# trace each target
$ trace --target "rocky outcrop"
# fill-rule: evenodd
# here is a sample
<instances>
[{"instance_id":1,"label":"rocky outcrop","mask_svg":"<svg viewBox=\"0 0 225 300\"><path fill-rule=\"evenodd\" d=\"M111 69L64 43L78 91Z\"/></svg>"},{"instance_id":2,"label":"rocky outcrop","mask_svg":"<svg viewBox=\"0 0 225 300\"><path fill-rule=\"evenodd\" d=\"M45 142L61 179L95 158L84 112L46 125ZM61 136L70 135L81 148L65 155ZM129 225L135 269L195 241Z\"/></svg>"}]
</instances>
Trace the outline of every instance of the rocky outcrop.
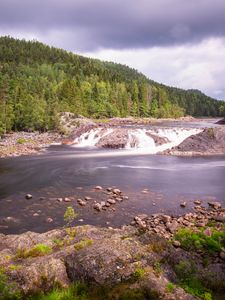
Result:
<instances>
[{"instance_id":1,"label":"rocky outcrop","mask_svg":"<svg viewBox=\"0 0 225 300\"><path fill-rule=\"evenodd\" d=\"M131 288L142 288L150 295L157 295L156 299L173 300L171 299L191 300L196 298L186 293L183 289L179 287L178 266L187 268L195 262L195 276L206 282L210 288L219 290L223 285L225 278L223 252L218 255L207 258L207 265L203 264L206 258L200 251L189 252L184 250L179 242L174 239L177 229L185 227L198 229L198 223L204 219L204 226L213 220L216 229L222 228L223 224L221 220L216 221L216 217L224 217L224 208L214 208L210 211L198 208L195 214L190 213L180 217L173 217L166 215L155 215L151 216L141 215L135 217L134 226L125 226L120 229L106 228L99 228L89 225L66 229L57 229L41 234L29 232L19 235L0 235L0 267L8 277L9 282L13 283L24 295L51 290L55 286L67 287L73 282L79 281L98 286L108 286L114 287L118 284L129 282ZM174 284L172 293L168 291L168 286L172 281ZM209 227L204 229L207 235L211 235Z\"/></svg>"},{"instance_id":2,"label":"rocky outcrop","mask_svg":"<svg viewBox=\"0 0 225 300\"><path fill-rule=\"evenodd\" d=\"M179 155L189 156L196 155L206 155L225 154L225 127L223 126L217 126L219 127L212 128L208 128L204 129L204 131L198 134L192 136L186 139L178 146L164 152L164 154Z\"/></svg>"},{"instance_id":3,"label":"rocky outcrop","mask_svg":"<svg viewBox=\"0 0 225 300\"><path fill-rule=\"evenodd\" d=\"M223 119L222 119L217 122L216 123L216 124L221 125L225 125L225 118Z\"/></svg>"},{"instance_id":4,"label":"rocky outcrop","mask_svg":"<svg viewBox=\"0 0 225 300\"><path fill-rule=\"evenodd\" d=\"M168 138L164 137L157 136L157 135L147 131L146 134L147 135L153 139L155 143L156 146L159 146L164 144L169 143L169 142Z\"/></svg>"},{"instance_id":5,"label":"rocky outcrop","mask_svg":"<svg viewBox=\"0 0 225 300\"><path fill-rule=\"evenodd\" d=\"M126 145L128 140L128 130L123 128L119 128L117 129L113 129L115 130L111 133L104 136L100 139L96 145L97 147L106 148L118 149L119 148L125 148Z\"/></svg>"}]
</instances>

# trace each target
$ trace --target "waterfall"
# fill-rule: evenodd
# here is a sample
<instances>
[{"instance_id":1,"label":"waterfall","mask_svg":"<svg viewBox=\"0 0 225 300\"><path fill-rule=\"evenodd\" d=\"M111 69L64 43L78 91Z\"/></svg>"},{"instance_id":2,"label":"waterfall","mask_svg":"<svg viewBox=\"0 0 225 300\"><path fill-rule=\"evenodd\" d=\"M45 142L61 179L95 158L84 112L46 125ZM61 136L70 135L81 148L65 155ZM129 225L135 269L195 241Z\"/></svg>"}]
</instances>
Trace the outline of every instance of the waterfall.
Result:
<instances>
[{"instance_id":1,"label":"waterfall","mask_svg":"<svg viewBox=\"0 0 225 300\"><path fill-rule=\"evenodd\" d=\"M74 140L74 147L96 147L100 139L107 139L110 145L110 140L115 142L115 138L121 139L121 136L125 141L125 149L130 152L154 154L171 148L177 146L190 136L200 133L203 129L191 128L150 128L152 129L144 128L137 128L137 129L129 127L130 128L123 128L118 130L118 128L107 128L109 129L101 128L93 129L83 134L79 137ZM113 137L110 136L113 132Z\"/></svg>"}]
</instances>

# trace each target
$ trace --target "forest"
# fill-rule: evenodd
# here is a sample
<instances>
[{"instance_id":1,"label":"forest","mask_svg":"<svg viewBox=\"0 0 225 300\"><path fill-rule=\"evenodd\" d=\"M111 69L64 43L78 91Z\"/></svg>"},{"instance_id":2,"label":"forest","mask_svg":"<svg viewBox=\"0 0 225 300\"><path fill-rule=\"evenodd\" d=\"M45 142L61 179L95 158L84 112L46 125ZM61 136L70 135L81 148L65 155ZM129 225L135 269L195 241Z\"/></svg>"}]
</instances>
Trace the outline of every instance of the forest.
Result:
<instances>
[{"instance_id":1,"label":"forest","mask_svg":"<svg viewBox=\"0 0 225 300\"><path fill-rule=\"evenodd\" d=\"M19 40L7 36L0 38L0 134L11 131L28 130L47 131L58 127L58 116L60 112L68 111L80 115L93 118L104 118L132 116L136 117L175 118L185 115L212 117L225 116L225 102L213 99L196 90L184 90L157 83L149 79L137 71L124 65L84 57L34 41Z\"/></svg>"}]
</instances>

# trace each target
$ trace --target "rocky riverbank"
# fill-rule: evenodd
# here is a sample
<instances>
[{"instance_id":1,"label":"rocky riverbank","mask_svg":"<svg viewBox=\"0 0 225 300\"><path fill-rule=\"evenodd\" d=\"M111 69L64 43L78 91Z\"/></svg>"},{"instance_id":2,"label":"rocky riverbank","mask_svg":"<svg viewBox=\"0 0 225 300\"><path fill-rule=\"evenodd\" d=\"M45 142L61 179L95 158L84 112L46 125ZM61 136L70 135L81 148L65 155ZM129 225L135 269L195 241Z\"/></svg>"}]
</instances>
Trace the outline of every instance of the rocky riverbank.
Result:
<instances>
[{"instance_id":1,"label":"rocky riverbank","mask_svg":"<svg viewBox=\"0 0 225 300\"><path fill-rule=\"evenodd\" d=\"M48 132L44 133L34 132L28 133L30 132L14 132L16 133L12 133L6 134L0 138L0 158L7 157L13 157L17 156L34 154L39 152L45 148L46 147L53 143L56 143L61 141L61 135L55 132Z\"/></svg>"},{"instance_id":2,"label":"rocky riverbank","mask_svg":"<svg viewBox=\"0 0 225 300\"><path fill-rule=\"evenodd\" d=\"M4 278L4 288L8 293L17 291L22 294L25 299L27 295L50 291L56 286L67 289L73 282L84 282L93 288L100 287L109 288L112 294L115 289L128 294L138 290L141 297L127 298L119 297L106 299L160 299L169 300L178 299L182 300L189 299L224 299L219 297L225 292L225 230L225 211L218 202L209 203L210 210L203 208L200 203L196 204L195 212L176 217L160 214L149 216L144 215L136 216L131 226L124 226L120 229L106 228L99 228L92 226L82 226L70 228L57 229L41 234L29 232L19 235L0 235L0 267L2 275L0 278Z\"/></svg>"},{"instance_id":3,"label":"rocky riverbank","mask_svg":"<svg viewBox=\"0 0 225 300\"><path fill-rule=\"evenodd\" d=\"M204 131L198 134L191 136L183 141L181 144L169 150L164 151L164 154L167 154L181 156L193 156L216 155L224 155L225 153L225 126L222 125L214 128L208 128L204 129Z\"/></svg>"}]
</instances>

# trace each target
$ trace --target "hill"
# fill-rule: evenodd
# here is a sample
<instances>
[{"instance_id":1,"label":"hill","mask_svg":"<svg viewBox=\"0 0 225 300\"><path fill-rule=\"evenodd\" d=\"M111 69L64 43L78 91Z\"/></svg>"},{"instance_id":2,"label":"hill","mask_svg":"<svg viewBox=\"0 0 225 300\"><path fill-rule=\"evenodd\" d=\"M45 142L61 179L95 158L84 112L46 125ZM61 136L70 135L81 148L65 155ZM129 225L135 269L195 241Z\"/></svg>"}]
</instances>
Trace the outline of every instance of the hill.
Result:
<instances>
[{"instance_id":1,"label":"hill","mask_svg":"<svg viewBox=\"0 0 225 300\"><path fill-rule=\"evenodd\" d=\"M124 65L92 59L81 56L34 41L19 40L9 37L0 37L0 132L12 130L48 130L57 126L57 113L64 111L68 111L89 117L100 118L119 116L124 117L129 115L140 117L178 117L184 114L196 116L221 116L225 110L225 103L211 98L195 90L184 90L170 87L156 83L137 71Z\"/></svg>"}]
</instances>

